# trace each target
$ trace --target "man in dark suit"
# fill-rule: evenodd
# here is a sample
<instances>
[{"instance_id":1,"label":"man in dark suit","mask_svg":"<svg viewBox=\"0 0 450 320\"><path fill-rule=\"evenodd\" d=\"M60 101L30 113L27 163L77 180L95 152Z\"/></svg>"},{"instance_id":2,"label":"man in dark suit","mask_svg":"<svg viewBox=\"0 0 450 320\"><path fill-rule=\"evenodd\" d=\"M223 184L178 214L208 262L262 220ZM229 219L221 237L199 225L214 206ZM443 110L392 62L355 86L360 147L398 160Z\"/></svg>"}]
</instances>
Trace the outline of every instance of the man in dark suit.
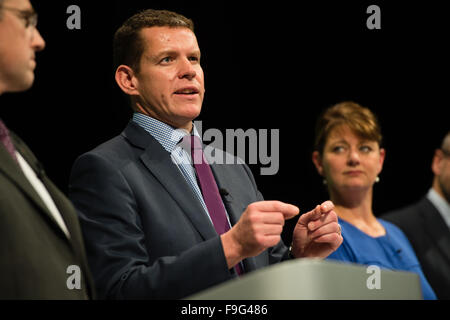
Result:
<instances>
[{"instance_id":1,"label":"man in dark suit","mask_svg":"<svg viewBox=\"0 0 450 320\"><path fill-rule=\"evenodd\" d=\"M245 273L289 258L289 253L294 257L326 257L343 242L333 205L330 201L301 216L295 228L291 251L282 243L280 235L285 221L299 213L298 207L277 201L264 201L247 166L243 163L219 164L203 160L202 145L197 143L198 134L192 122L200 113L204 91L203 71L200 65L200 52L194 32L192 21L178 14L168 11L146 10L128 19L116 33L114 43L116 70L115 79L121 90L129 96L134 113L133 118L121 134L78 158L73 167L70 180L70 196L78 210L87 247L88 258L100 297L120 299L167 299L182 298ZM200 156L200 161L189 161L191 156ZM181 147L186 142L188 148Z\"/></svg>"},{"instance_id":2,"label":"man in dark suit","mask_svg":"<svg viewBox=\"0 0 450 320\"><path fill-rule=\"evenodd\" d=\"M440 149L436 149L432 163L432 170L434 174L432 186L426 196L422 198L419 202L403 209L387 213L383 218L394 223L402 229L407 236L411 243L421 264L424 273L439 299L450 299L450 132L448 132L443 141Z\"/></svg>"},{"instance_id":3,"label":"man in dark suit","mask_svg":"<svg viewBox=\"0 0 450 320\"><path fill-rule=\"evenodd\" d=\"M76 213L71 203L57 188L46 175L38 161L22 140L7 129L0 119L0 299L85 299L93 296L93 287L88 270L81 232ZM36 28L37 16L28 0L0 0L0 93L24 91L31 87L34 80L35 53L43 49L45 42Z\"/></svg>"}]
</instances>

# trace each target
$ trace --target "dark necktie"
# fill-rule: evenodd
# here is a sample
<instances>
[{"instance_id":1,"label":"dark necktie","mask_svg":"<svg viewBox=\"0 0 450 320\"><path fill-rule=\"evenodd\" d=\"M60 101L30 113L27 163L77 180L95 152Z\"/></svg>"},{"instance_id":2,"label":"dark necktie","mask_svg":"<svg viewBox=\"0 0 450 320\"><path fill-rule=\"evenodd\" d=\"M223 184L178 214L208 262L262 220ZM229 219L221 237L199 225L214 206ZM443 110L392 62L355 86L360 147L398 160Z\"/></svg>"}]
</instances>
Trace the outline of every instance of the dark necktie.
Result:
<instances>
[{"instance_id":1,"label":"dark necktie","mask_svg":"<svg viewBox=\"0 0 450 320\"><path fill-rule=\"evenodd\" d=\"M11 140L8 129L7 128L3 122L4 121L0 120L0 141L5 147L8 152L17 163L18 161L15 152L15 148Z\"/></svg>"},{"instance_id":2,"label":"dark necktie","mask_svg":"<svg viewBox=\"0 0 450 320\"><path fill-rule=\"evenodd\" d=\"M216 231L220 235L226 232L230 229L225 209L214 177L211 169L204 156L201 140L196 136L191 136L191 153L193 164L197 174L197 176L205 203L214 226ZM239 263L235 266L236 272L240 275L244 273Z\"/></svg>"}]
</instances>

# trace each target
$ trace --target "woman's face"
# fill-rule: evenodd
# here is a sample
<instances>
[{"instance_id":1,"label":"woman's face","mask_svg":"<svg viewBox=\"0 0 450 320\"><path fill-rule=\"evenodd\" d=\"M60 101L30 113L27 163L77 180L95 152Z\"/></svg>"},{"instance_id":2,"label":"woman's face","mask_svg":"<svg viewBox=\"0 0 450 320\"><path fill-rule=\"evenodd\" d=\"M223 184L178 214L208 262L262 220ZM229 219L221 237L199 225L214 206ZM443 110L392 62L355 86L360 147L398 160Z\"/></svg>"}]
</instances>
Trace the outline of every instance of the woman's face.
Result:
<instances>
[{"instance_id":1,"label":"woman's face","mask_svg":"<svg viewBox=\"0 0 450 320\"><path fill-rule=\"evenodd\" d=\"M378 142L365 140L356 135L349 127L343 125L335 128L331 131L327 139L322 156L316 151L313 155L313 160L319 173L326 179L329 188L335 189L341 193L347 191L353 191L372 187L376 178L381 171L385 155L384 149L380 149Z\"/></svg>"}]
</instances>

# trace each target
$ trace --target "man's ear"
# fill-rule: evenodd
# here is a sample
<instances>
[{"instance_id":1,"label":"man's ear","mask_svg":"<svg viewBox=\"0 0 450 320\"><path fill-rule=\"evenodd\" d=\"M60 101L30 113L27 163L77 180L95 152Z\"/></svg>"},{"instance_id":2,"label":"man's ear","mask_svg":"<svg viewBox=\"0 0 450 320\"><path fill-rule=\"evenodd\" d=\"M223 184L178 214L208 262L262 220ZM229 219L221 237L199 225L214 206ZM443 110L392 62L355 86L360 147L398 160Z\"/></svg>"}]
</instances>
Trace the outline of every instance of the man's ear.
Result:
<instances>
[{"instance_id":1,"label":"man's ear","mask_svg":"<svg viewBox=\"0 0 450 320\"><path fill-rule=\"evenodd\" d=\"M314 151L312 154L312 160L319 174L319 175L323 176L323 169L321 157L319 152L318 151Z\"/></svg>"},{"instance_id":2,"label":"man's ear","mask_svg":"<svg viewBox=\"0 0 450 320\"><path fill-rule=\"evenodd\" d=\"M126 94L131 96L134 95L139 95L138 88L138 80L133 70L128 66L124 65L120 65L116 70L115 74L115 78L116 82L122 91Z\"/></svg>"},{"instance_id":3,"label":"man's ear","mask_svg":"<svg viewBox=\"0 0 450 320\"><path fill-rule=\"evenodd\" d=\"M441 164L444 157L443 156L442 150L438 149L436 149L432 160L431 168L434 175L440 175L441 173Z\"/></svg>"}]
</instances>

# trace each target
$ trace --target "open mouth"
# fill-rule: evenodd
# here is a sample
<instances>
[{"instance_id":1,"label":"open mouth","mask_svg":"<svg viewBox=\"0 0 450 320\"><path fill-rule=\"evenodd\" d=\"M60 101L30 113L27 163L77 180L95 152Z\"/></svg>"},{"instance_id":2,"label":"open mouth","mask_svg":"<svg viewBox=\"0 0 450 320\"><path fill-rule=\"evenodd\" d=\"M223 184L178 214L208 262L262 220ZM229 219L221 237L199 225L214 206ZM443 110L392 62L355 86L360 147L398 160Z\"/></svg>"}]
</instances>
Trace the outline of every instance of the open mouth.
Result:
<instances>
[{"instance_id":1,"label":"open mouth","mask_svg":"<svg viewBox=\"0 0 450 320\"><path fill-rule=\"evenodd\" d=\"M199 90L197 88L193 87L184 87L186 88L182 88L175 91L174 94L179 95L195 95L199 93Z\"/></svg>"}]
</instances>

